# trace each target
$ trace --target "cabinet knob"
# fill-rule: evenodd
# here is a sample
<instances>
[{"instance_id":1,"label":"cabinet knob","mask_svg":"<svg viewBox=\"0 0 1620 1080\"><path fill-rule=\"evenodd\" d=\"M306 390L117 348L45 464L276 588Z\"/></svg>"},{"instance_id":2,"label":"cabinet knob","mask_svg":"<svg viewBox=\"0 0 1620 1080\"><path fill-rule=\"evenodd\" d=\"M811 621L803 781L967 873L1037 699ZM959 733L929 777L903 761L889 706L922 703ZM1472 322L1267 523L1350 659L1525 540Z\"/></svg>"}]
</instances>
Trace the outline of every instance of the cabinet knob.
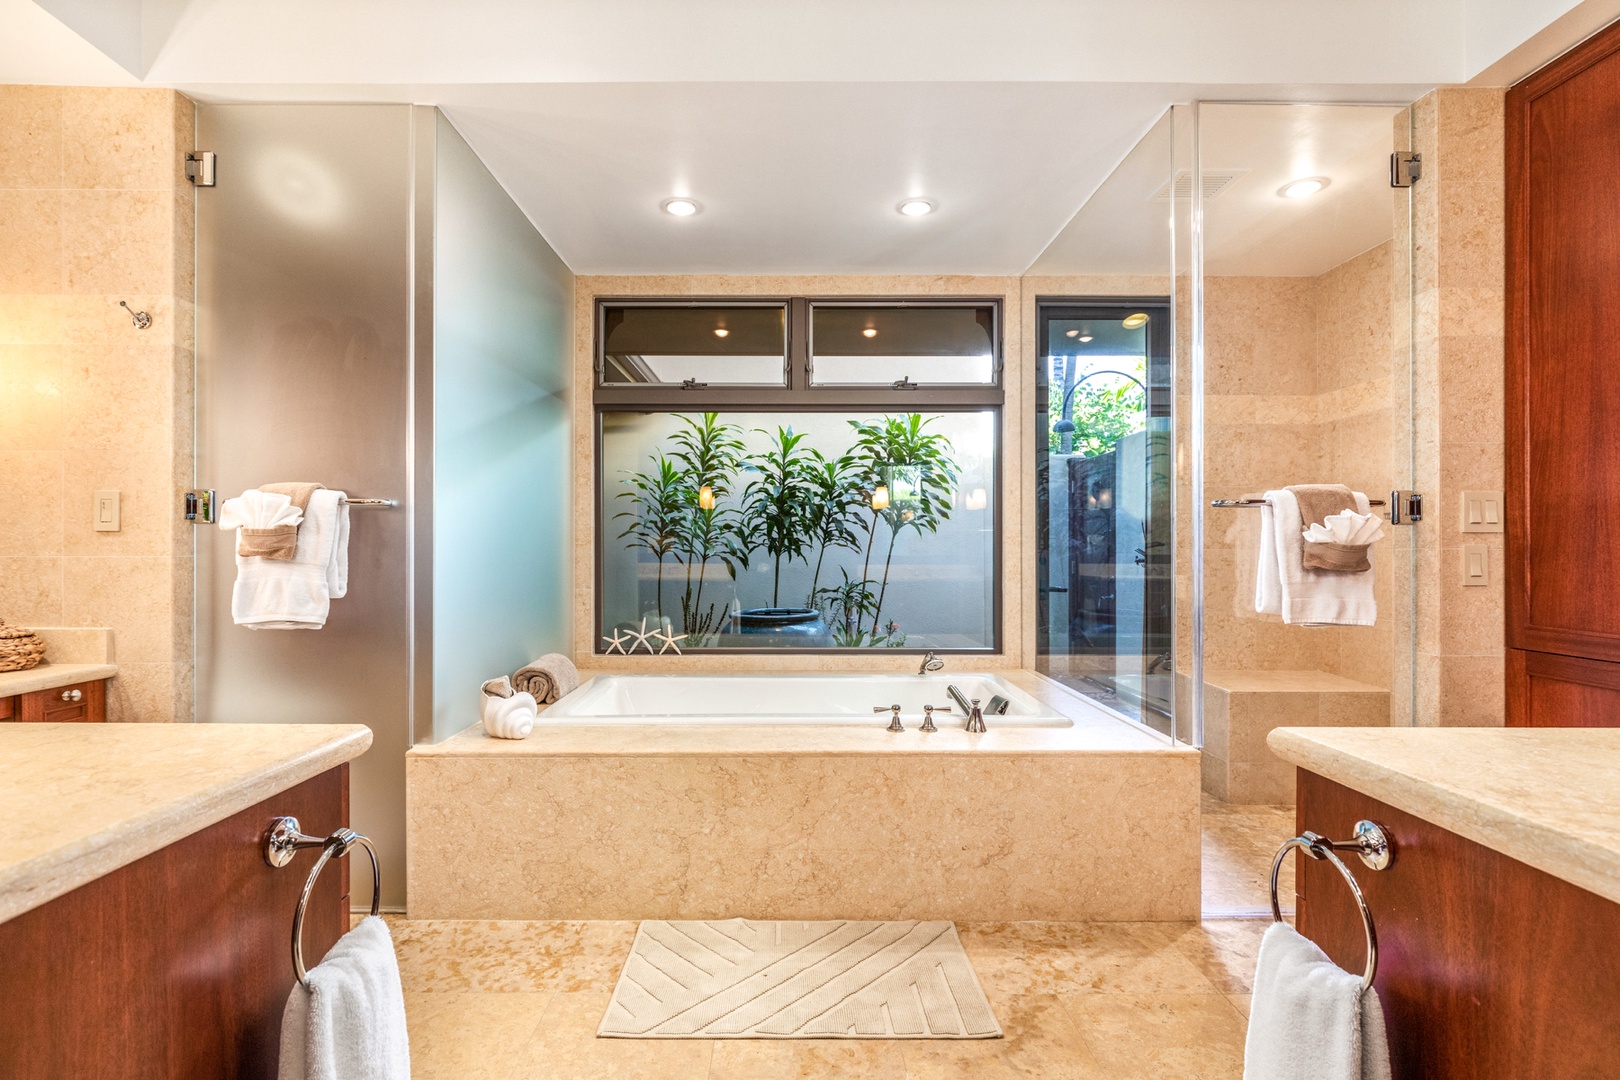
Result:
<instances>
[{"instance_id":1,"label":"cabinet knob","mask_svg":"<svg viewBox=\"0 0 1620 1080\"><path fill-rule=\"evenodd\" d=\"M61 695L61 699L65 702L78 702L82 700L83 694L82 690L78 689L73 689L69 690L64 690Z\"/></svg>"}]
</instances>

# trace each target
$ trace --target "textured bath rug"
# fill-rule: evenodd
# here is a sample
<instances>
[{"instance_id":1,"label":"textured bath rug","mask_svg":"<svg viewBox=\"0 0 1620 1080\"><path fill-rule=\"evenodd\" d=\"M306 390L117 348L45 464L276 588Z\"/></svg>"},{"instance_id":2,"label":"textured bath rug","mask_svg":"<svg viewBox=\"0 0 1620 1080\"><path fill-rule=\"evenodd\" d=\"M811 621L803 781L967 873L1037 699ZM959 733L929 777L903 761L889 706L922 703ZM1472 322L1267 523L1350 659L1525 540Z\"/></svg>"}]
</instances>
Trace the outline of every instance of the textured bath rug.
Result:
<instances>
[{"instance_id":1,"label":"textured bath rug","mask_svg":"<svg viewBox=\"0 0 1620 1080\"><path fill-rule=\"evenodd\" d=\"M951 922L887 921L772 922L735 919L726 921L643 921L597 1035L624 1038L769 1038L978 1039L999 1037L1002 1033Z\"/></svg>"}]
</instances>

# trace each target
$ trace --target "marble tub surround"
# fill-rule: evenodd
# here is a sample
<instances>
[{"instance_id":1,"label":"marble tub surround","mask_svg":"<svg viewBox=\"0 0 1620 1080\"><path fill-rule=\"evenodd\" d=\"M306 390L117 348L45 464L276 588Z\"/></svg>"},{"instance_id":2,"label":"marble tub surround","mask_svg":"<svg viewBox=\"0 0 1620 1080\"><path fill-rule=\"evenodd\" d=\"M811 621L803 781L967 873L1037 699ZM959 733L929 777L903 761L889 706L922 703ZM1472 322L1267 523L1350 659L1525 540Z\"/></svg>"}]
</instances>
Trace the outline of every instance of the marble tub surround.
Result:
<instances>
[{"instance_id":1,"label":"marble tub surround","mask_svg":"<svg viewBox=\"0 0 1620 1080\"><path fill-rule=\"evenodd\" d=\"M960 923L960 940L1006 1033L1002 1039L972 1042L616 1040L596 1038L596 1031L636 930L636 922L500 922L391 919L404 984L415 1077L466 1080L599 1080L609 1077L655 1077L659 1080L779 1080L834 1076L851 1080L1012 1080L1016 1077L1061 1077L1067 1080L1150 1080L1196 1076L1204 1080L1240 1080L1243 1036L1256 948L1266 923L1259 920L1188 923Z\"/></svg>"},{"instance_id":2,"label":"marble tub surround","mask_svg":"<svg viewBox=\"0 0 1620 1080\"><path fill-rule=\"evenodd\" d=\"M152 725L0 724L0 819L8 824L0 834L0 921L25 912L363 753L371 744L371 731L363 725Z\"/></svg>"},{"instance_id":3,"label":"marble tub surround","mask_svg":"<svg viewBox=\"0 0 1620 1080\"><path fill-rule=\"evenodd\" d=\"M1388 727L1390 720L1390 691L1320 670L1298 671L1207 671L1205 675L1205 741L1201 763L1204 790L1222 801L1235 804L1291 805L1294 800L1294 768L1267 749L1266 740L1270 732L1279 727Z\"/></svg>"},{"instance_id":4,"label":"marble tub surround","mask_svg":"<svg viewBox=\"0 0 1620 1080\"><path fill-rule=\"evenodd\" d=\"M1319 729L1282 728L1270 734L1269 745L1282 759L1615 902L1620 901L1620 731L1609 729Z\"/></svg>"},{"instance_id":5,"label":"marble tub surround","mask_svg":"<svg viewBox=\"0 0 1620 1080\"><path fill-rule=\"evenodd\" d=\"M543 720L523 742L488 739L475 729L407 756L410 912L422 918L918 919L1187 919L1199 912L1198 754L1116 718L1038 675L1018 676L1075 721L1067 729L992 729L977 737L949 725L932 734L859 728L719 727L548 727Z\"/></svg>"},{"instance_id":6,"label":"marble tub surround","mask_svg":"<svg viewBox=\"0 0 1620 1080\"><path fill-rule=\"evenodd\" d=\"M114 660L112 631L104 628L76 628L40 627L31 629L44 641L46 647L45 660L31 669L13 672L0 672L0 698L94 680L111 678L118 673Z\"/></svg>"}]
</instances>

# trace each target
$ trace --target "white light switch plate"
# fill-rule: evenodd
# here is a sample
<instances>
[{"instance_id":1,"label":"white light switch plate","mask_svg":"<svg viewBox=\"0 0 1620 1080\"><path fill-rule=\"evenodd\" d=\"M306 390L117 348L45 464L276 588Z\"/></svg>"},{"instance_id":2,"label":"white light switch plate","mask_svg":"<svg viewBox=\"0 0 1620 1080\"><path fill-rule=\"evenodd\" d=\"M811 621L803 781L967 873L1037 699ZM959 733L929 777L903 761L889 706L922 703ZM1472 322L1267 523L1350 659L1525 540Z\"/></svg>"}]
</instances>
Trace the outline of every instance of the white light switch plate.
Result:
<instances>
[{"instance_id":1,"label":"white light switch plate","mask_svg":"<svg viewBox=\"0 0 1620 1080\"><path fill-rule=\"evenodd\" d=\"M1463 545L1462 552L1463 582L1464 586L1488 586L1490 581L1489 550L1487 545L1481 544Z\"/></svg>"},{"instance_id":2,"label":"white light switch plate","mask_svg":"<svg viewBox=\"0 0 1620 1080\"><path fill-rule=\"evenodd\" d=\"M1503 531L1503 492L1468 492L1462 493L1462 531L1466 533L1499 533Z\"/></svg>"},{"instance_id":3,"label":"white light switch plate","mask_svg":"<svg viewBox=\"0 0 1620 1080\"><path fill-rule=\"evenodd\" d=\"M120 492L116 490L103 490L94 493L93 527L95 531L120 532Z\"/></svg>"}]
</instances>

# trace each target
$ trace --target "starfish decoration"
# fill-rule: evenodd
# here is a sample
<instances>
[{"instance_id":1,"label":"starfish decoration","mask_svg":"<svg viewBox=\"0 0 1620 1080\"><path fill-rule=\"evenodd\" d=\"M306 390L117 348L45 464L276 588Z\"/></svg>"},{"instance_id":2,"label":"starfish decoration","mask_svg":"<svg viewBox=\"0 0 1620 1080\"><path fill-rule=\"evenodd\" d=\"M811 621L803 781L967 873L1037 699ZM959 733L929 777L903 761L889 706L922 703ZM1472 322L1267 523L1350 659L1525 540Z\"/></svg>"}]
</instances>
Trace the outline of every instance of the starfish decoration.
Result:
<instances>
[{"instance_id":1,"label":"starfish decoration","mask_svg":"<svg viewBox=\"0 0 1620 1080\"><path fill-rule=\"evenodd\" d=\"M663 646L657 651L660 655L673 648L677 655L681 655L681 650L677 642L686 638L688 634L673 635L669 629L663 629L651 635L654 641L662 640Z\"/></svg>"},{"instance_id":2,"label":"starfish decoration","mask_svg":"<svg viewBox=\"0 0 1620 1080\"><path fill-rule=\"evenodd\" d=\"M629 631L629 646L626 654L634 653L638 647L645 646L649 654L653 654L654 650L649 639L656 637L660 631L648 632L647 627L647 620L643 616L639 631Z\"/></svg>"},{"instance_id":3,"label":"starfish decoration","mask_svg":"<svg viewBox=\"0 0 1620 1080\"><path fill-rule=\"evenodd\" d=\"M623 644L632 639L624 635L616 628L611 637L604 635L603 640L608 646L604 651L604 655L611 654L616 651L622 654L627 654Z\"/></svg>"}]
</instances>

